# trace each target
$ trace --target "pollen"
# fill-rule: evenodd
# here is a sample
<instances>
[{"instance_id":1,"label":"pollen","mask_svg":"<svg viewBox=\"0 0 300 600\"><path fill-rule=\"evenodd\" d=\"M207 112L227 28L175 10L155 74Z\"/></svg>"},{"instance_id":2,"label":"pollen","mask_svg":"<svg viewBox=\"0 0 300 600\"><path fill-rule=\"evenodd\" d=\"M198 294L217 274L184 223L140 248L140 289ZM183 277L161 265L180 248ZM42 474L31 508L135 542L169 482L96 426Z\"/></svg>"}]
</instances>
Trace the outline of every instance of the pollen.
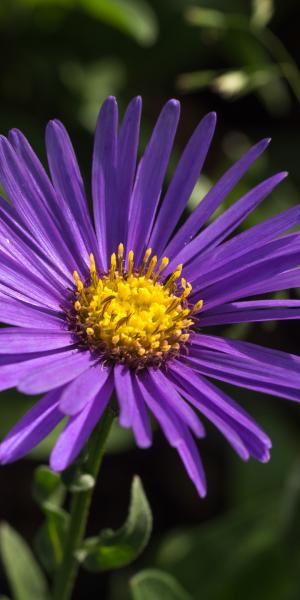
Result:
<instances>
[{"instance_id":1,"label":"pollen","mask_svg":"<svg viewBox=\"0 0 300 600\"><path fill-rule=\"evenodd\" d=\"M193 315L202 308L202 300L190 307L187 299L193 287L181 276L182 265L178 265L174 272L165 279L163 273L169 262L166 256L158 263L157 256L152 256L152 249L147 249L140 265L135 266L133 250L128 252L127 260L125 260L123 243L118 245L117 252L111 255L109 271L104 274L98 274L93 254L90 255L90 274L87 281L81 281L78 273L74 271L75 290L72 305L72 322L76 332L82 342L107 360L129 364L134 368L141 368L150 364L159 366L163 361L178 354L182 347L189 340L191 327L194 323Z\"/></svg>"}]
</instances>

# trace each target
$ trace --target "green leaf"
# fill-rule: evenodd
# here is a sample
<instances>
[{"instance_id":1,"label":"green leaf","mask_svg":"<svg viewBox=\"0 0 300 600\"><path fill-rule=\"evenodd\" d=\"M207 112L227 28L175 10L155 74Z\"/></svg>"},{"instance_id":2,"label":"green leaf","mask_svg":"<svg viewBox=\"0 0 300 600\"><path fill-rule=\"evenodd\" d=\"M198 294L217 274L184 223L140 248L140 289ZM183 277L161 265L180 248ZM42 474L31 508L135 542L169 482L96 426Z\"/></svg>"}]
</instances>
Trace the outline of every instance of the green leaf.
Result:
<instances>
[{"instance_id":1,"label":"green leaf","mask_svg":"<svg viewBox=\"0 0 300 600\"><path fill-rule=\"evenodd\" d=\"M10 585L15 600L49 600L49 595L45 578L30 549L20 535L6 523L2 523L0 530L0 547L1 557Z\"/></svg>"},{"instance_id":2,"label":"green leaf","mask_svg":"<svg viewBox=\"0 0 300 600\"><path fill-rule=\"evenodd\" d=\"M274 5L273 0L253 0L252 4L253 6L252 18L251 20L252 24L258 27L265 27L270 21L274 13Z\"/></svg>"},{"instance_id":3,"label":"green leaf","mask_svg":"<svg viewBox=\"0 0 300 600\"><path fill-rule=\"evenodd\" d=\"M42 507L46 504L51 504L55 506L60 506L64 497L64 490L61 481L60 475L52 471L46 466L42 465L37 468L34 473L33 486L33 496L37 503Z\"/></svg>"},{"instance_id":4,"label":"green leaf","mask_svg":"<svg viewBox=\"0 0 300 600\"><path fill-rule=\"evenodd\" d=\"M133 600L157 600L161 599L166 600L192 600L190 595L184 590L174 577L169 574L157 569L146 569L135 575L130 581L130 587Z\"/></svg>"},{"instance_id":5,"label":"green leaf","mask_svg":"<svg viewBox=\"0 0 300 600\"><path fill-rule=\"evenodd\" d=\"M63 510L57 507L44 505L46 516L46 521L39 531L36 537L35 544L36 551L43 565L48 572L53 572L61 562L63 555L63 548L65 536L69 520L69 515Z\"/></svg>"},{"instance_id":6,"label":"green leaf","mask_svg":"<svg viewBox=\"0 0 300 600\"><path fill-rule=\"evenodd\" d=\"M142 45L148 46L154 43L158 34L158 27L155 15L149 4L144 0L81 0L82 7L92 15L133 37L138 42Z\"/></svg>"},{"instance_id":7,"label":"green leaf","mask_svg":"<svg viewBox=\"0 0 300 600\"><path fill-rule=\"evenodd\" d=\"M78 557L82 562L86 569L93 571L103 571L118 568L128 564L135 560L143 550L147 544L151 534L152 526L152 517L151 510L144 492L140 479L136 476L133 481L131 492L131 498L128 517L124 524L119 530L115 531L107 529L102 531L98 537L85 540L82 549L78 552Z\"/></svg>"}]
</instances>

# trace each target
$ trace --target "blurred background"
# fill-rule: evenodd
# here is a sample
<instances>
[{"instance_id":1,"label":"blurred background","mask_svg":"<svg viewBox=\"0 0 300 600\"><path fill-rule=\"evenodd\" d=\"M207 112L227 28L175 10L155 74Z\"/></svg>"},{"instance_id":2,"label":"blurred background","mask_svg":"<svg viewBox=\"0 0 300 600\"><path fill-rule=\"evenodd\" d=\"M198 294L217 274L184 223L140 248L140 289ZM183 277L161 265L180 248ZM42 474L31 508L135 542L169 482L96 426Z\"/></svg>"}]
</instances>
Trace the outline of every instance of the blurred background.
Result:
<instances>
[{"instance_id":1,"label":"blurred background","mask_svg":"<svg viewBox=\"0 0 300 600\"><path fill-rule=\"evenodd\" d=\"M273 136L272 144L227 200L227 205L256 183L279 170L289 170L290 176L247 221L247 227L300 201L299 153L300 149L300 91L299 0L244 0L92 0L0 0L0 131L5 135L12 126L22 129L44 161L44 130L46 122L53 117L61 119L71 134L86 182L89 187L93 132L100 104L111 93L118 97L121 114L131 96L142 94L144 104L141 141L142 148L164 102L173 95L182 102L182 115L169 174L193 129L206 112L216 110L218 114L217 132L202 176L190 202L189 211L195 206L213 182L253 143L266 136ZM80 574L74 600L97 598L119 600L127 598L127 582L134 573L145 565L162 569L175 576L189 598L204 600L249 600L255 596L259 600L297 600L300 596L300 408L284 401L227 386L227 390L257 418L273 440L272 461L267 465L241 462L217 432L207 424L207 437L199 443L208 479L208 496L204 501L199 499L176 454L157 430L153 448L146 451L135 449L131 435L115 427L93 502L89 530L93 534L103 527L119 527L126 515L131 478L137 472L141 477L154 514L154 531L150 545L137 562L111 576ZM47 440L27 459L0 469L0 517L13 525L32 546L43 517L31 497L31 480L35 466L46 460L54 438ZM221 333L299 354L299 327L295 321L280 323L252 324L223 329ZM32 404L33 399L10 392L1 394L0 436L4 435L15 421ZM4 575L0 573L0 594L10 594Z\"/></svg>"}]
</instances>

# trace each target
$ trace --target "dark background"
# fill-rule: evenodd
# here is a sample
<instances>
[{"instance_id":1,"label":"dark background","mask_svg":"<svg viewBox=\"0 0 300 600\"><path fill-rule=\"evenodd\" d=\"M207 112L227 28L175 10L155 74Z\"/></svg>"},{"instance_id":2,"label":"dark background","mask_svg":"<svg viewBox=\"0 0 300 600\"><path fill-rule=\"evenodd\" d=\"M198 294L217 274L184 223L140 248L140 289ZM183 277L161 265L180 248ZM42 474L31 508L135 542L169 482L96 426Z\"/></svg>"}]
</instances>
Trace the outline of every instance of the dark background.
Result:
<instances>
[{"instance_id":1,"label":"dark background","mask_svg":"<svg viewBox=\"0 0 300 600\"><path fill-rule=\"evenodd\" d=\"M217 110L218 128L204 172L190 206L195 205L210 185L249 146L262 137L273 136L271 147L245 177L228 200L227 205L260 180L279 170L289 170L290 176L247 221L248 226L300 201L299 151L300 147L299 107L300 100L299 51L299 4L297 0L248 2L244 0L194 2L193 6L203 8L200 14L185 0L111 1L85 0L0 0L0 130L5 136L11 127L21 128L44 161L44 129L47 121L54 117L61 119L70 131L89 190L93 130L100 104L108 94L117 94L122 114L128 100L137 93L143 96L144 107L141 142L143 146L163 104L170 97L178 97L182 104L182 117L175 143L173 166L192 130L207 111ZM153 510L154 530L152 541L138 562L112 576L80 574L74 600L89 598L107 598L117 600L127 597L127 583L131 575L146 565L159 567L175 575L195 600L260 599L296 600L300 595L299 503L300 423L298 407L288 402L228 387L229 392L257 418L273 439L272 461L267 465L241 462L212 427L207 426L207 437L199 443L208 478L208 494L205 500L199 499L176 454L157 431L153 448L145 451L135 449L130 434L114 429L93 502L88 531L95 534L101 527L119 527L126 516L131 479L136 472L140 475ZM0 470L0 517L10 523L32 544L43 517L31 498L31 481L34 468L46 459L53 440L49 440L30 457ZM299 354L299 325L288 322L236 326L221 332ZM1 437L33 401L10 391L1 395L0 433ZM0 593L9 593L4 576L0 578ZM297 298L297 290L290 297Z\"/></svg>"}]
</instances>

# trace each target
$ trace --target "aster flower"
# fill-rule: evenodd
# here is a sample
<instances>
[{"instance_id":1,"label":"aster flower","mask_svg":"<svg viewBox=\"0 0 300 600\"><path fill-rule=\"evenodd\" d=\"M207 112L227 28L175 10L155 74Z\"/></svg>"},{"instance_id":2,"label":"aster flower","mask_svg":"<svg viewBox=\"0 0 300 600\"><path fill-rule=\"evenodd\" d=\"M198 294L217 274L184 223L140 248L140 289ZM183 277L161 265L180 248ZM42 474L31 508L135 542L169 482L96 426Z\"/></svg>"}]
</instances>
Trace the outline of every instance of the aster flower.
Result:
<instances>
[{"instance_id":1,"label":"aster flower","mask_svg":"<svg viewBox=\"0 0 300 600\"><path fill-rule=\"evenodd\" d=\"M211 189L182 226L174 233L201 171L215 128L215 113L209 113L199 124L185 148L166 193L161 192L179 118L179 103L172 99L163 108L141 160L137 163L141 100L137 98L130 102L119 130L117 102L109 97L101 108L96 129L92 171L93 225L76 157L68 135L62 124L55 120L47 126L46 143L51 178L46 172L24 136L15 129L0 141L0 179L11 204L0 198L0 297L1 319L8 327L0 329L0 390L15 387L27 394L46 393L9 433L0 446L0 459L3 464L19 459L41 441L67 415L67 422L51 454L50 465L56 471L64 470L78 455L116 390L121 427L131 427L138 446L149 447L152 440L149 411L154 415L170 444L176 448L200 495L206 494L205 476L193 435L202 438L205 432L198 412L215 425L244 461L251 457L263 462L269 459L270 439L242 408L211 381L216 379L233 385L298 401L300 397L299 357L252 344L207 334L204 328L222 324L300 318L300 301L252 298L299 284L300 233L286 233L300 222L300 208L296 206L233 237L232 233L287 174L279 173L260 183L210 224L204 226L229 193L268 145L268 140L262 140L244 154Z\"/></svg>"}]
</instances>

